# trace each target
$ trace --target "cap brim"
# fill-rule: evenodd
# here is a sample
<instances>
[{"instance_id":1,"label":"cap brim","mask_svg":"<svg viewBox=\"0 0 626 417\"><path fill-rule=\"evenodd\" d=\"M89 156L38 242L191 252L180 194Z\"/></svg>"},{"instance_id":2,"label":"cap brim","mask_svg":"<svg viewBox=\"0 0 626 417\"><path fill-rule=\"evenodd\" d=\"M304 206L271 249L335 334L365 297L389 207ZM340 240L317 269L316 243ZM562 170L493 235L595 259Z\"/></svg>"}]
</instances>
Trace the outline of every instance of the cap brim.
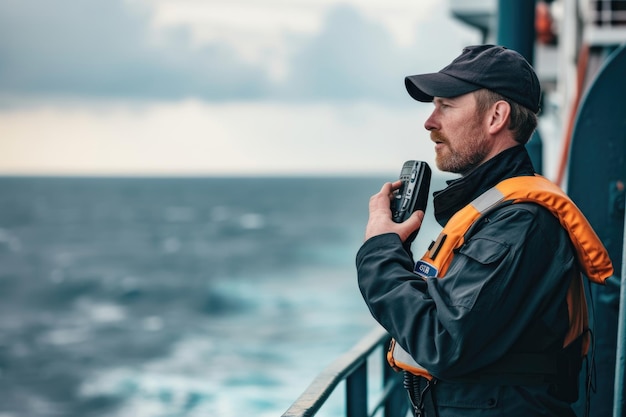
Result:
<instances>
[{"instance_id":1,"label":"cap brim","mask_svg":"<svg viewBox=\"0 0 626 417\"><path fill-rule=\"evenodd\" d=\"M482 88L480 86L467 82L446 74L439 72L437 73L432 73L407 76L405 79L405 84L407 91L411 97L420 102L432 102L434 97L443 97L447 98L459 96Z\"/></svg>"}]
</instances>

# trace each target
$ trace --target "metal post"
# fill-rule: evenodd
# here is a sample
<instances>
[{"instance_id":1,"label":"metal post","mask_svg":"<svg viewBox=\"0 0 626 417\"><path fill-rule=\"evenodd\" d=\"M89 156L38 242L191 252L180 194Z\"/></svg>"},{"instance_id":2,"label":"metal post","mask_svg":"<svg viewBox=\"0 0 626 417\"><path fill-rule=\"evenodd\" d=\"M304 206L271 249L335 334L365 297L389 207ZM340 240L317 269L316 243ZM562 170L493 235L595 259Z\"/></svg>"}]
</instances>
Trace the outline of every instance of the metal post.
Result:
<instances>
[{"instance_id":1,"label":"metal post","mask_svg":"<svg viewBox=\"0 0 626 417\"><path fill-rule=\"evenodd\" d=\"M396 383L398 383L398 388L394 389L385 400L383 417L392 417L405 416L409 407L408 395L401 382L402 378L402 374L393 370L387 362L387 350L384 345L382 350L383 378L383 383L385 387L392 386Z\"/></svg>"},{"instance_id":2,"label":"metal post","mask_svg":"<svg viewBox=\"0 0 626 417\"><path fill-rule=\"evenodd\" d=\"M346 417L367 417L367 360L364 360L358 367L346 380Z\"/></svg>"},{"instance_id":3,"label":"metal post","mask_svg":"<svg viewBox=\"0 0 626 417\"><path fill-rule=\"evenodd\" d=\"M620 287L620 295L617 344L616 365L616 371L614 389L613 416L617 417L622 416L625 409L626 394L625 389L626 378L625 377L626 357L624 337L626 336L626 286L622 283ZM624 237L622 251L622 265L621 278L626 277L626 212L625 215Z\"/></svg>"},{"instance_id":4,"label":"metal post","mask_svg":"<svg viewBox=\"0 0 626 417\"><path fill-rule=\"evenodd\" d=\"M498 5L498 19L497 36L498 44L517 51L521 54L532 64L534 59L535 27L534 23L535 15L535 0L499 0Z\"/></svg>"},{"instance_id":5,"label":"metal post","mask_svg":"<svg viewBox=\"0 0 626 417\"><path fill-rule=\"evenodd\" d=\"M498 0L498 8L497 43L502 46L515 50L525 57L528 62L532 65L534 61L535 29L535 14L536 0ZM539 131L535 131L526 146L535 169L538 173L542 174L543 168L543 160L542 156L543 152L542 140Z\"/></svg>"}]
</instances>

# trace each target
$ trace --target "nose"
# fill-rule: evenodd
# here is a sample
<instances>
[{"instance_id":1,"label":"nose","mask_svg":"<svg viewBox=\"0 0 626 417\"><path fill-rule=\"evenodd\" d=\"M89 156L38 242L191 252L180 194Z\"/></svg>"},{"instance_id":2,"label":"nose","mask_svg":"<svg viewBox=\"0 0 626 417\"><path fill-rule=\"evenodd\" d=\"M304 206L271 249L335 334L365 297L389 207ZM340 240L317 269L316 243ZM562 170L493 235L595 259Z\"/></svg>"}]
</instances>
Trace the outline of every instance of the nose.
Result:
<instances>
[{"instance_id":1,"label":"nose","mask_svg":"<svg viewBox=\"0 0 626 417\"><path fill-rule=\"evenodd\" d=\"M425 129L429 131L437 129L438 123L437 125L436 119L435 112L436 114L436 109L435 109L426 120L424 124Z\"/></svg>"}]
</instances>

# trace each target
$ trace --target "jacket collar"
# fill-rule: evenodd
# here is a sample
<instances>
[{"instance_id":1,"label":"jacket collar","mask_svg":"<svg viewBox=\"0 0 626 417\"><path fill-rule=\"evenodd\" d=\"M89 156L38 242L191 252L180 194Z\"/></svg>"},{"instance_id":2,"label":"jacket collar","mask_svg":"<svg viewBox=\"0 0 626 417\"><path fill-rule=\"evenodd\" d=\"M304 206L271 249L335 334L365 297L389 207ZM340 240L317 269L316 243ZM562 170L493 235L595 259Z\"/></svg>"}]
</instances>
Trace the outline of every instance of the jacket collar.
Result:
<instances>
[{"instance_id":1,"label":"jacket collar","mask_svg":"<svg viewBox=\"0 0 626 417\"><path fill-rule=\"evenodd\" d=\"M448 186L443 190L434 193L433 203L436 221L443 227L455 213L481 194L501 181L511 177L535 175L532 163L524 146L520 145L505 150L491 159L479 166L468 174L460 178L448 182Z\"/></svg>"}]
</instances>

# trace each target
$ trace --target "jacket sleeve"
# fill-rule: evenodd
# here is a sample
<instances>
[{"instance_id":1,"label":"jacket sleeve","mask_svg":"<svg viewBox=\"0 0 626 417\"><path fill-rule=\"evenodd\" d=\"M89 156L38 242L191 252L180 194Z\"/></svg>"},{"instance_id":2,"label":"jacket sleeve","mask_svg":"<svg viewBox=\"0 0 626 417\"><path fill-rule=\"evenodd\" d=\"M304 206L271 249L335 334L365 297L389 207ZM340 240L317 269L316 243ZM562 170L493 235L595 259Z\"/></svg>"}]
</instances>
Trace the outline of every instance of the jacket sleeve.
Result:
<instances>
[{"instance_id":1,"label":"jacket sleeve","mask_svg":"<svg viewBox=\"0 0 626 417\"><path fill-rule=\"evenodd\" d=\"M529 328L540 328L557 342L562 339L567 329L567 315L566 294L574 263L573 253L567 236L555 217L543 208L532 204L514 204L500 209L483 219L470 239L457 251L445 277L425 280L413 273L413 261L403 248L398 235L388 234L374 237L364 243L357 255L357 272L360 290L373 316L413 358L435 376L442 379L458 377L477 371L499 359L515 348Z\"/></svg>"}]
</instances>

